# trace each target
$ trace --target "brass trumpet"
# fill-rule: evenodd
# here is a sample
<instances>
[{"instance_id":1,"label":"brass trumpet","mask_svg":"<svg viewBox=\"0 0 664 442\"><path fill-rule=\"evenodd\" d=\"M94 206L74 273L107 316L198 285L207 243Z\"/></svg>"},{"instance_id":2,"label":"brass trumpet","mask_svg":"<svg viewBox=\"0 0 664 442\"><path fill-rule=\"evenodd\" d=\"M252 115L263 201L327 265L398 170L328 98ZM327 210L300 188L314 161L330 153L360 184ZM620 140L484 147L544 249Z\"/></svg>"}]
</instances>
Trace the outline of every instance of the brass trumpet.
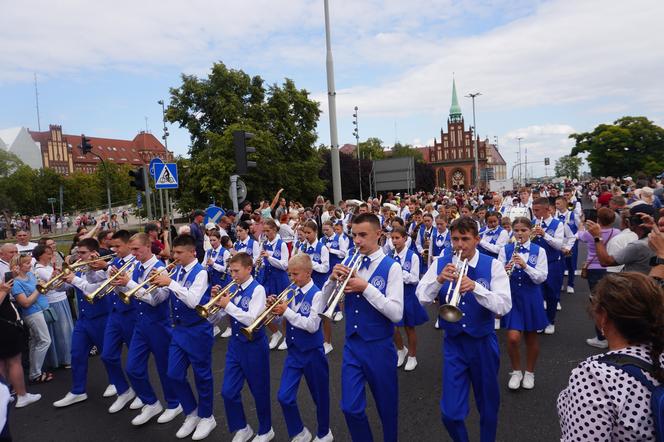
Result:
<instances>
[{"instance_id":1,"label":"brass trumpet","mask_svg":"<svg viewBox=\"0 0 664 442\"><path fill-rule=\"evenodd\" d=\"M264 239L259 242L259 245L259 257L255 260L254 265L253 276L256 277L258 276L261 268L262 268L264 261L263 257L261 256L260 255L264 249L264 244L265 240Z\"/></svg>"},{"instance_id":2,"label":"brass trumpet","mask_svg":"<svg viewBox=\"0 0 664 442\"><path fill-rule=\"evenodd\" d=\"M268 307L260 314L257 317L251 325L241 329L241 331L248 340L253 340L253 333L258 329L271 323L275 319L277 315L273 313L275 306L283 301L289 304L295 299L295 295L297 288L292 282L288 287L281 292L276 298L274 303ZM290 292L293 292L293 296L289 297L288 296Z\"/></svg>"},{"instance_id":3,"label":"brass trumpet","mask_svg":"<svg viewBox=\"0 0 664 442\"><path fill-rule=\"evenodd\" d=\"M115 274L110 277L99 287L96 290L89 294L85 294L85 299L90 303L94 303L95 299L100 299L114 291L115 288L110 284L119 277L119 275L126 271L130 266L134 264L135 259L132 255L131 258L124 265L119 268Z\"/></svg>"},{"instance_id":4,"label":"brass trumpet","mask_svg":"<svg viewBox=\"0 0 664 442\"><path fill-rule=\"evenodd\" d=\"M105 261L114 258L116 254L113 254L85 261L78 261L72 264L63 263L62 271L43 284L37 284L36 288L41 294L45 294L49 291L60 287L64 282L64 278L71 273L75 272L80 267L86 266L92 263L100 261Z\"/></svg>"},{"instance_id":5,"label":"brass trumpet","mask_svg":"<svg viewBox=\"0 0 664 442\"><path fill-rule=\"evenodd\" d=\"M343 281L338 280L335 288L327 303L325 311L318 314L322 318L332 320L337 305L344 299L345 295L344 291L348 282L356 271L360 268L362 261L362 256L357 249L356 249L349 262L350 271Z\"/></svg>"},{"instance_id":6,"label":"brass trumpet","mask_svg":"<svg viewBox=\"0 0 664 442\"><path fill-rule=\"evenodd\" d=\"M132 289L126 292L118 292L118 296L125 304L129 304L131 302L131 298L142 288L146 289L145 290L142 296L144 296L152 292L158 288L158 286L152 283L157 276L164 272L168 272L168 276L171 277L174 275L177 270L177 260L168 265L156 271L156 273L151 276L147 279ZM145 287L147 283L148 287Z\"/></svg>"},{"instance_id":7,"label":"brass trumpet","mask_svg":"<svg viewBox=\"0 0 664 442\"><path fill-rule=\"evenodd\" d=\"M456 268L457 280L449 282L448 288L445 299L446 303L439 308L439 316L447 322L457 322L462 318L463 314L458 307L461 297L461 285L463 277L468 273L468 259L461 260L461 251L454 255L456 256Z\"/></svg>"},{"instance_id":8,"label":"brass trumpet","mask_svg":"<svg viewBox=\"0 0 664 442\"><path fill-rule=\"evenodd\" d=\"M537 219L534 227L536 227L541 226L541 225L543 221L543 217L539 217L541 218ZM532 241L537 238L540 236L534 233L531 233L530 240Z\"/></svg>"},{"instance_id":9,"label":"brass trumpet","mask_svg":"<svg viewBox=\"0 0 664 442\"><path fill-rule=\"evenodd\" d=\"M235 281L231 281L231 282L221 289L219 293L210 299L210 301L203 305L196 306L196 310L199 315L200 316L205 319L221 310L221 307L216 304L219 299L220 299L228 293L234 285L238 285ZM232 299L240 291L238 290L229 298Z\"/></svg>"}]
</instances>

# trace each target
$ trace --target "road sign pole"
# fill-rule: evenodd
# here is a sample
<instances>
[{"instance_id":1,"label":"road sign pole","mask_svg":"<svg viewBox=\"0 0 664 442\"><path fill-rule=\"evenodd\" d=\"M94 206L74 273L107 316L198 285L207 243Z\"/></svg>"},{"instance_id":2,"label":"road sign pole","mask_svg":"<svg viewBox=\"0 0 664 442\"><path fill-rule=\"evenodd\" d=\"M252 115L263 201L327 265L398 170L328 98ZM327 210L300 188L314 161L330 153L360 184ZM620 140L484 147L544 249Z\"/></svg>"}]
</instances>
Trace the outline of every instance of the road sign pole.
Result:
<instances>
[{"instance_id":1,"label":"road sign pole","mask_svg":"<svg viewBox=\"0 0 664 442\"><path fill-rule=\"evenodd\" d=\"M164 214L165 214L164 209L164 208L163 189L160 189L159 192L159 200L161 217L163 218Z\"/></svg>"},{"instance_id":2,"label":"road sign pole","mask_svg":"<svg viewBox=\"0 0 664 442\"><path fill-rule=\"evenodd\" d=\"M231 175L230 177L231 189L231 197L233 209L233 211L237 213L239 209L239 207L237 195L237 181L239 177L238 175Z\"/></svg>"},{"instance_id":3,"label":"road sign pole","mask_svg":"<svg viewBox=\"0 0 664 442\"><path fill-rule=\"evenodd\" d=\"M151 206L152 208L151 199L151 193L148 169L147 167L143 167L144 180L145 180L146 185L145 196L147 212L147 216L148 220L152 220L152 213Z\"/></svg>"}]
</instances>

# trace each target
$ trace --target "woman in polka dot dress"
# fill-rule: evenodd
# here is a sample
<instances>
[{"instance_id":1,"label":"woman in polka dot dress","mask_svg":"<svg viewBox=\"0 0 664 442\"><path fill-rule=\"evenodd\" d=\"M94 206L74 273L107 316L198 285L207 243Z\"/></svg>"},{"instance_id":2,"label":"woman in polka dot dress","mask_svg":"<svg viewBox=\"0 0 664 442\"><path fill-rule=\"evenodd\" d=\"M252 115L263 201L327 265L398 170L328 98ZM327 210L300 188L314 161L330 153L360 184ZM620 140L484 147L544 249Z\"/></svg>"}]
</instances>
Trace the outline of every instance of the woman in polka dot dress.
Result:
<instances>
[{"instance_id":1,"label":"woman in polka dot dress","mask_svg":"<svg viewBox=\"0 0 664 442\"><path fill-rule=\"evenodd\" d=\"M598 360L603 355L596 355L587 359L572 371L567 388L560 393L557 404L563 441L655 441L654 425L650 402L651 396L648 389L621 369L608 365ZM611 354L618 353L635 357L652 364L654 368L653 375L646 373L646 377L657 386L664 382L664 291L650 278L641 274L626 272L606 276L597 285L592 300L592 310L597 326L606 336Z\"/></svg>"}]
</instances>

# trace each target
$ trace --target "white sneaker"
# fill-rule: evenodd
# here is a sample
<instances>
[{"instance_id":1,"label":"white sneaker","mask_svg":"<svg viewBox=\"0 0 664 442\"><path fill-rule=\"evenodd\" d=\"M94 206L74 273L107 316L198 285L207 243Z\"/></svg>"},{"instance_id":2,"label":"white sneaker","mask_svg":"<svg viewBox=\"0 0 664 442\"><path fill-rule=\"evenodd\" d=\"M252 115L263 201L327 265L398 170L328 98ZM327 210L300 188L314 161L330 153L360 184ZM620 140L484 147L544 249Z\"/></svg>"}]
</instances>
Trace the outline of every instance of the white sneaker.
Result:
<instances>
[{"instance_id":1,"label":"white sneaker","mask_svg":"<svg viewBox=\"0 0 664 442\"><path fill-rule=\"evenodd\" d=\"M261 435L256 435L252 441L253 442L268 442L275 438L275 434L273 428L270 428L269 432L266 433Z\"/></svg>"},{"instance_id":2,"label":"white sneaker","mask_svg":"<svg viewBox=\"0 0 664 442\"><path fill-rule=\"evenodd\" d=\"M440 320L437 316L434 322L434 328L436 329L440 329Z\"/></svg>"},{"instance_id":3,"label":"white sneaker","mask_svg":"<svg viewBox=\"0 0 664 442\"><path fill-rule=\"evenodd\" d=\"M326 355L330 353L333 349L333 347L330 343L324 342L323 347L324 345L324 350Z\"/></svg>"},{"instance_id":4,"label":"white sneaker","mask_svg":"<svg viewBox=\"0 0 664 442\"><path fill-rule=\"evenodd\" d=\"M192 440L202 440L206 438L217 425L216 421L213 415L209 417L200 419L196 427L196 429L192 437Z\"/></svg>"},{"instance_id":5,"label":"white sneaker","mask_svg":"<svg viewBox=\"0 0 664 442\"><path fill-rule=\"evenodd\" d=\"M131 410L135 410L142 409L144 406L145 405L139 397L137 396L132 402L129 407Z\"/></svg>"},{"instance_id":6,"label":"white sneaker","mask_svg":"<svg viewBox=\"0 0 664 442\"><path fill-rule=\"evenodd\" d=\"M410 357L410 355L407 359L407 361L404 369L406 370L404 371L410 371L414 370L417 366L418 364L416 358L417 357Z\"/></svg>"},{"instance_id":7,"label":"white sneaker","mask_svg":"<svg viewBox=\"0 0 664 442\"><path fill-rule=\"evenodd\" d=\"M556 307L557 311L561 311L562 309L561 303L559 302L558 302Z\"/></svg>"},{"instance_id":8,"label":"white sneaker","mask_svg":"<svg viewBox=\"0 0 664 442\"><path fill-rule=\"evenodd\" d=\"M121 410L131 401L135 398L135 392L130 388L122 394L117 397L113 404L109 407L108 412L112 414L117 412Z\"/></svg>"},{"instance_id":9,"label":"white sneaker","mask_svg":"<svg viewBox=\"0 0 664 442\"><path fill-rule=\"evenodd\" d=\"M213 337L214 337L218 336L221 332L220 328L218 326L214 326L213 329Z\"/></svg>"},{"instance_id":10,"label":"white sneaker","mask_svg":"<svg viewBox=\"0 0 664 442\"><path fill-rule=\"evenodd\" d=\"M269 342L269 349L271 350L275 349L278 345L283 336L281 332L277 331L276 333L272 334L272 335Z\"/></svg>"},{"instance_id":11,"label":"white sneaker","mask_svg":"<svg viewBox=\"0 0 664 442\"><path fill-rule=\"evenodd\" d=\"M41 399L41 395L39 394L35 394L27 393L24 395L17 395L17 398L15 408L22 408L27 406Z\"/></svg>"},{"instance_id":12,"label":"white sneaker","mask_svg":"<svg viewBox=\"0 0 664 442\"><path fill-rule=\"evenodd\" d=\"M523 373L520 371L513 371L508 374L510 374L510 378L508 384L508 388L511 390L517 390L521 386L521 382L523 378Z\"/></svg>"},{"instance_id":13,"label":"white sneaker","mask_svg":"<svg viewBox=\"0 0 664 442\"><path fill-rule=\"evenodd\" d=\"M586 343L591 346L597 348L601 349L605 349L608 348L608 342L606 339L602 340L598 339L597 337L593 337L593 338L586 339Z\"/></svg>"},{"instance_id":14,"label":"white sneaker","mask_svg":"<svg viewBox=\"0 0 664 442\"><path fill-rule=\"evenodd\" d=\"M79 394L75 394L68 392L65 397L53 403L53 407L60 408L64 407L80 402L84 401L88 398L86 393Z\"/></svg>"},{"instance_id":15,"label":"white sneaker","mask_svg":"<svg viewBox=\"0 0 664 442\"><path fill-rule=\"evenodd\" d=\"M331 430L329 430L327 434L323 437L321 438L317 437L312 441L315 442L332 442L334 439Z\"/></svg>"},{"instance_id":16,"label":"white sneaker","mask_svg":"<svg viewBox=\"0 0 664 442\"><path fill-rule=\"evenodd\" d=\"M495 330L499 330L501 327L501 320L499 318L495 318L497 319L494 319L494 328Z\"/></svg>"},{"instance_id":17,"label":"white sneaker","mask_svg":"<svg viewBox=\"0 0 664 442\"><path fill-rule=\"evenodd\" d=\"M408 349L404 346L401 350L397 350L398 359L397 363L397 367L401 367L404 363L408 352Z\"/></svg>"},{"instance_id":18,"label":"white sneaker","mask_svg":"<svg viewBox=\"0 0 664 442\"><path fill-rule=\"evenodd\" d=\"M228 338L232 335L232 331L231 327L227 327L221 335L222 338Z\"/></svg>"},{"instance_id":19,"label":"white sneaker","mask_svg":"<svg viewBox=\"0 0 664 442\"><path fill-rule=\"evenodd\" d=\"M159 401L157 401L153 404L143 406L141 413L132 419L131 424L135 426L139 426L144 424L163 411L163 407Z\"/></svg>"},{"instance_id":20,"label":"white sneaker","mask_svg":"<svg viewBox=\"0 0 664 442\"><path fill-rule=\"evenodd\" d=\"M544 334L551 335L555 333L555 325L553 324L549 324L544 330Z\"/></svg>"},{"instance_id":21,"label":"white sneaker","mask_svg":"<svg viewBox=\"0 0 664 442\"><path fill-rule=\"evenodd\" d=\"M343 314L341 311L334 313L333 320L335 322L340 322L342 319L343 321Z\"/></svg>"},{"instance_id":22,"label":"white sneaker","mask_svg":"<svg viewBox=\"0 0 664 442\"><path fill-rule=\"evenodd\" d=\"M309 430L305 427L304 427L302 431L291 440L291 442L310 442L312 438L312 436Z\"/></svg>"},{"instance_id":23,"label":"white sneaker","mask_svg":"<svg viewBox=\"0 0 664 442\"><path fill-rule=\"evenodd\" d=\"M521 385L524 389L533 389L534 387L534 378L535 380L534 373L533 373L526 371L525 371Z\"/></svg>"},{"instance_id":24,"label":"white sneaker","mask_svg":"<svg viewBox=\"0 0 664 442\"><path fill-rule=\"evenodd\" d=\"M183 424L177 432L176 437L180 439L187 437L195 430L200 420L197 414L197 410L195 410L186 417Z\"/></svg>"},{"instance_id":25,"label":"white sneaker","mask_svg":"<svg viewBox=\"0 0 664 442\"><path fill-rule=\"evenodd\" d=\"M109 384L105 390L102 396L105 397L111 397L117 395L117 391L115 386L113 384Z\"/></svg>"},{"instance_id":26,"label":"white sneaker","mask_svg":"<svg viewBox=\"0 0 664 442\"><path fill-rule=\"evenodd\" d=\"M567 289L567 293L569 294L573 294L575 293L574 288L575 287L568 286Z\"/></svg>"},{"instance_id":27,"label":"white sneaker","mask_svg":"<svg viewBox=\"0 0 664 442\"><path fill-rule=\"evenodd\" d=\"M250 425L246 424L248 425L244 428L236 432L234 438L233 436L232 442L247 442L252 437L254 433Z\"/></svg>"},{"instance_id":28,"label":"white sneaker","mask_svg":"<svg viewBox=\"0 0 664 442\"><path fill-rule=\"evenodd\" d=\"M170 422L177 416L183 412L181 405L179 405L175 408L170 408L166 409L158 419L157 422L161 424Z\"/></svg>"},{"instance_id":29,"label":"white sneaker","mask_svg":"<svg viewBox=\"0 0 664 442\"><path fill-rule=\"evenodd\" d=\"M288 349L288 346L285 338L279 345L277 348L279 351L283 351Z\"/></svg>"}]
</instances>

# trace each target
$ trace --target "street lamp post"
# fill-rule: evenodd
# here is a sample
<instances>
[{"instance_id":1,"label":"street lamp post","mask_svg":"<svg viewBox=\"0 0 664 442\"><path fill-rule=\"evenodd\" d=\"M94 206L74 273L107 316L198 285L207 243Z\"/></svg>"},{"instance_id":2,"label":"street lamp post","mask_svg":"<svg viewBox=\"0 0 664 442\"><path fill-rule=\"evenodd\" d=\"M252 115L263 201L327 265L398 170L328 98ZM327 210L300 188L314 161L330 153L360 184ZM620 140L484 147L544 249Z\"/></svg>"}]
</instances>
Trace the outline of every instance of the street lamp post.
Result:
<instances>
[{"instance_id":1,"label":"street lamp post","mask_svg":"<svg viewBox=\"0 0 664 442\"><path fill-rule=\"evenodd\" d=\"M479 92L467 94L466 98L471 98L472 102L473 116L473 128L474 132L473 136L474 146L474 157L475 177L475 181L477 186L479 186L480 178L479 170L478 151L478 134L476 124L475 99L478 96L483 95Z\"/></svg>"},{"instance_id":2,"label":"street lamp post","mask_svg":"<svg viewBox=\"0 0 664 442\"><path fill-rule=\"evenodd\" d=\"M358 180L360 200L363 200L362 183L361 158L360 154L359 137L358 112L358 108L359 107L355 106L353 115L354 119L353 121L354 129L353 134L356 139L356 149L358 164Z\"/></svg>"},{"instance_id":3,"label":"street lamp post","mask_svg":"<svg viewBox=\"0 0 664 442\"><path fill-rule=\"evenodd\" d=\"M522 177L521 168L522 170L521 161L521 140L524 138L522 137L517 137L519 152L519 160L518 158L519 166L518 176L519 184L521 185L523 184L522 181Z\"/></svg>"},{"instance_id":4,"label":"street lamp post","mask_svg":"<svg viewBox=\"0 0 664 442\"><path fill-rule=\"evenodd\" d=\"M334 69L331 45L331 40L329 10L328 0L324 0L325 29L326 35L326 66L328 97L328 103L330 127L331 160L332 172L333 195L335 204L339 202L342 198L339 150L336 115L336 95L334 77Z\"/></svg>"}]
</instances>

